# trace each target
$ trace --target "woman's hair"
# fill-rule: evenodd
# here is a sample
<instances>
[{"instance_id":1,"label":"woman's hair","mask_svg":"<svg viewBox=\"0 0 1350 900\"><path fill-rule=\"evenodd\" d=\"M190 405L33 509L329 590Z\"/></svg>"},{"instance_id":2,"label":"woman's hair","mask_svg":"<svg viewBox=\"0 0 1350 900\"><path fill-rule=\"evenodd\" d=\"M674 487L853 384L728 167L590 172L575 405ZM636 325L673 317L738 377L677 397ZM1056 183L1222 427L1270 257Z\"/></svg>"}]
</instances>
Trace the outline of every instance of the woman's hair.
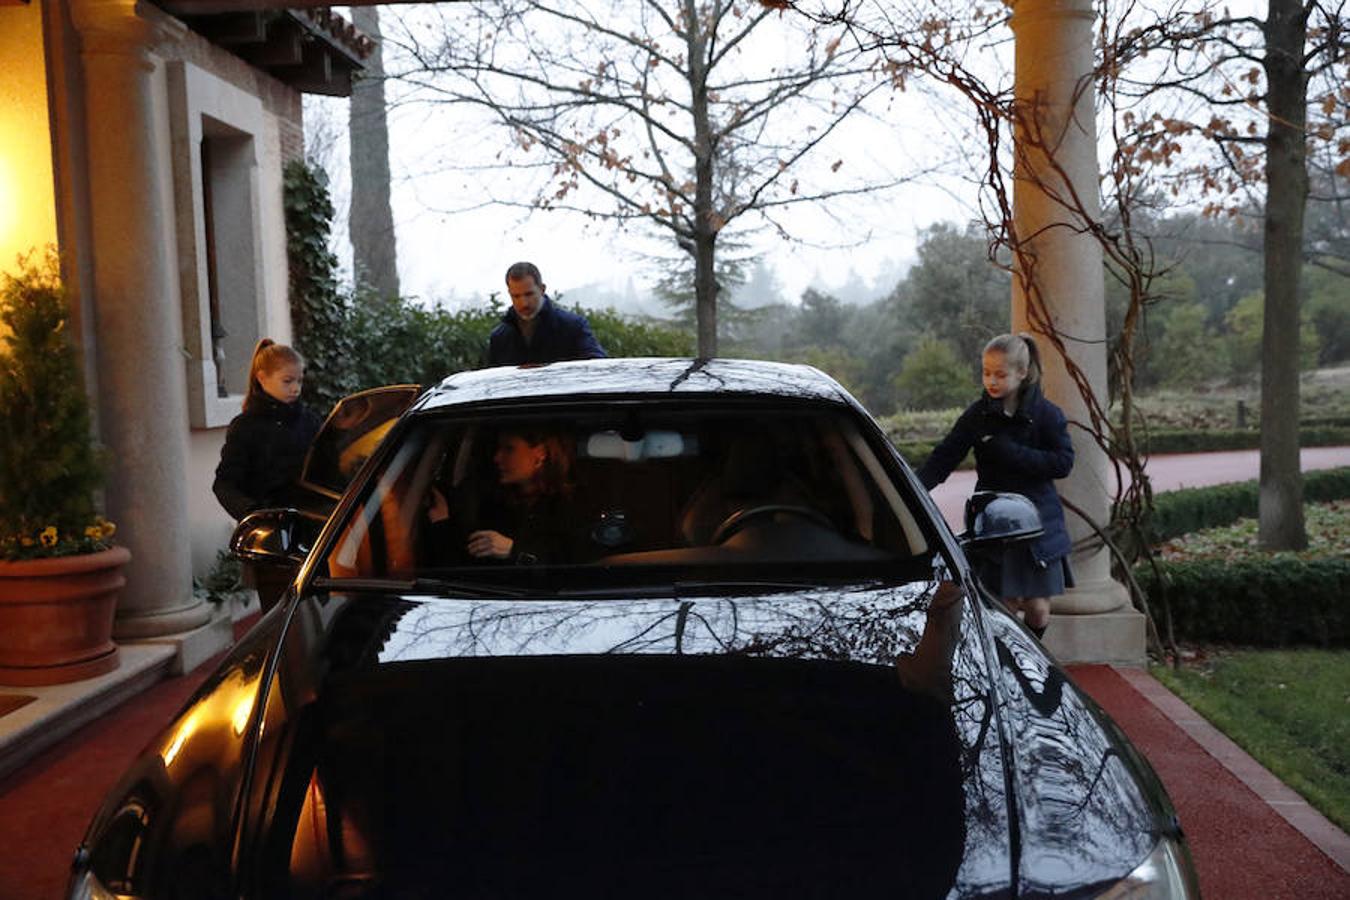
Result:
<instances>
[{"instance_id":1,"label":"woman's hair","mask_svg":"<svg viewBox=\"0 0 1350 900\"><path fill-rule=\"evenodd\" d=\"M553 430L527 428L503 432L503 436L513 435L518 437L533 448L542 446L545 450L545 459L537 476L540 494L553 495L570 493L572 486L570 479L573 455L566 440Z\"/></svg>"},{"instance_id":2,"label":"woman's hair","mask_svg":"<svg viewBox=\"0 0 1350 900\"><path fill-rule=\"evenodd\" d=\"M298 351L287 345L277 343L269 338L262 338L255 347L250 366L247 391L242 408L249 410L264 400L267 396L258 379L259 375L272 372L285 365L297 365L304 369L304 359Z\"/></svg>"},{"instance_id":3,"label":"woman's hair","mask_svg":"<svg viewBox=\"0 0 1350 900\"><path fill-rule=\"evenodd\" d=\"M1042 372L1039 349L1033 338L1025 332L1015 334L1009 333L1000 335L990 340L985 346L983 353L998 352L1003 354L1010 365L1025 371L1024 384L1036 384L1041 380Z\"/></svg>"}]
</instances>

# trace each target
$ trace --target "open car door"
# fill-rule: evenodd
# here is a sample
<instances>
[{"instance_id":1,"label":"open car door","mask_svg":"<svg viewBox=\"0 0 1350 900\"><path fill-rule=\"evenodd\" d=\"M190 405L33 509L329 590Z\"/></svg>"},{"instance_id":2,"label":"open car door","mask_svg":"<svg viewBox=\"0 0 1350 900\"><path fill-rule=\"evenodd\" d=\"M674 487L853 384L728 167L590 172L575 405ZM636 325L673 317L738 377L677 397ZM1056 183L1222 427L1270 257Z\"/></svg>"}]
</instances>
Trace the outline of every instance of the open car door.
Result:
<instances>
[{"instance_id":1,"label":"open car door","mask_svg":"<svg viewBox=\"0 0 1350 900\"><path fill-rule=\"evenodd\" d=\"M299 480L305 506L304 511L322 511L325 519L361 466L373 453L396 421L422 391L418 385L393 385L368 390L347 396L335 405L310 447Z\"/></svg>"},{"instance_id":2,"label":"open car door","mask_svg":"<svg viewBox=\"0 0 1350 900\"><path fill-rule=\"evenodd\" d=\"M372 455L395 422L421 393L421 386L405 384L376 388L349 395L336 403L310 447L297 484L292 491L287 508L255 511L240 522L231 541L231 549L244 563L295 573L346 488L366 460Z\"/></svg>"}]
</instances>

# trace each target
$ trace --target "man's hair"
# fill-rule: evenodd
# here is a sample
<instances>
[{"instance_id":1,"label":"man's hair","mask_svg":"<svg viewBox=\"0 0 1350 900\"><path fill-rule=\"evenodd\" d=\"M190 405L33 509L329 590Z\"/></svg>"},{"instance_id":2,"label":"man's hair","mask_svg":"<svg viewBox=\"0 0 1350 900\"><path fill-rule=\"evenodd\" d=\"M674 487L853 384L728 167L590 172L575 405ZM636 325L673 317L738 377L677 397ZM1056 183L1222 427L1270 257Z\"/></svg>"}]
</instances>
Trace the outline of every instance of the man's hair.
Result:
<instances>
[{"instance_id":1,"label":"man's hair","mask_svg":"<svg viewBox=\"0 0 1350 900\"><path fill-rule=\"evenodd\" d=\"M505 278L508 284L512 280L518 280L526 278L533 278L536 285L543 286L544 283L540 272L537 266L530 262L518 262L513 264L508 268Z\"/></svg>"}]
</instances>

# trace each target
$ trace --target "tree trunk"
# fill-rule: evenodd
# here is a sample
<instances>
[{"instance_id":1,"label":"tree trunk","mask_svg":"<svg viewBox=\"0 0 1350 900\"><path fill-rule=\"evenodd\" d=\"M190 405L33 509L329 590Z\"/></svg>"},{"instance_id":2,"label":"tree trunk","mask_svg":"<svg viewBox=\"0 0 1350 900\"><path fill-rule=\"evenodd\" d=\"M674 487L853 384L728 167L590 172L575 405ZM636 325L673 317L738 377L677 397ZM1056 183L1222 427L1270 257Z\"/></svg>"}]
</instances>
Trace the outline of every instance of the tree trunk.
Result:
<instances>
[{"instance_id":1,"label":"tree trunk","mask_svg":"<svg viewBox=\"0 0 1350 900\"><path fill-rule=\"evenodd\" d=\"M693 214L694 228L695 284L697 335L697 353L700 358L711 358L717 356L717 280L715 270L715 246L719 228L713 201L713 178L714 154L712 144L705 54L707 47L704 19L693 0L686 0L684 18L688 36L689 81L694 132L695 197Z\"/></svg>"},{"instance_id":2,"label":"tree trunk","mask_svg":"<svg viewBox=\"0 0 1350 900\"><path fill-rule=\"evenodd\" d=\"M697 327L697 353L700 358L716 357L718 350L717 319L717 298L718 286L715 274L715 234L700 229L695 242L695 276Z\"/></svg>"},{"instance_id":3,"label":"tree trunk","mask_svg":"<svg viewBox=\"0 0 1350 900\"><path fill-rule=\"evenodd\" d=\"M395 237L391 208L388 133L378 9L373 6L354 6L351 11L354 26L375 40L375 48L366 61L366 70L354 84L350 102L350 164L352 185L349 224L357 282L385 299L399 295Z\"/></svg>"},{"instance_id":4,"label":"tree trunk","mask_svg":"<svg viewBox=\"0 0 1350 900\"><path fill-rule=\"evenodd\" d=\"M1300 319L1299 303L1303 224L1308 188L1306 154L1307 76L1302 63L1308 15L1299 0L1271 0L1264 28L1266 46L1264 65L1267 80L1269 124L1265 141L1267 193L1264 238L1264 320L1262 341L1259 542L1266 550L1298 550L1306 547L1298 430L1299 409Z\"/></svg>"}]
</instances>

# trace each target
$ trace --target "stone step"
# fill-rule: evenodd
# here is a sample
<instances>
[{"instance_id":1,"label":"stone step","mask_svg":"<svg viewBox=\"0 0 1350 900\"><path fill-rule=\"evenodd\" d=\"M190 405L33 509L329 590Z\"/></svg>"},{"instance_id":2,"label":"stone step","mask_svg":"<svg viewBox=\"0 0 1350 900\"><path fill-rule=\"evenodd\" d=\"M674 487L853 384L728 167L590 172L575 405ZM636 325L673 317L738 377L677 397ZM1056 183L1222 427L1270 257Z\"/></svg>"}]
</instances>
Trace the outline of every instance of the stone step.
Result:
<instances>
[{"instance_id":1,"label":"stone step","mask_svg":"<svg viewBox=\"0 0 1350 900\"><path fill-rule=\"evenodd\" d=\"M257 598L250 592L216 608L209 622L188 632L140 641L119 641L119 667L98 677L57 685L26 687L0 685L0 695L12 695L23 705L0 717L0 779L34 759L61 740L165 678L177 676L193 670L233 644L235 622L257 612ZM24 696L34 698L23 703Z\"/></svg>"},{"instance_id":2,"label":"stone step","mask_svg":"<svg viewBox=\"0 0 1350 900\"><path fill-rule=\"evenodd\" d=\"M177 648L170 644L119 644L120 665L111 672L84 680L56 685L21 687L0 686L0 693L35 697L32 701L0 717L0 779L36 758L59 741L168 676L178 654Z\"/></svg>"}]
</instances>

